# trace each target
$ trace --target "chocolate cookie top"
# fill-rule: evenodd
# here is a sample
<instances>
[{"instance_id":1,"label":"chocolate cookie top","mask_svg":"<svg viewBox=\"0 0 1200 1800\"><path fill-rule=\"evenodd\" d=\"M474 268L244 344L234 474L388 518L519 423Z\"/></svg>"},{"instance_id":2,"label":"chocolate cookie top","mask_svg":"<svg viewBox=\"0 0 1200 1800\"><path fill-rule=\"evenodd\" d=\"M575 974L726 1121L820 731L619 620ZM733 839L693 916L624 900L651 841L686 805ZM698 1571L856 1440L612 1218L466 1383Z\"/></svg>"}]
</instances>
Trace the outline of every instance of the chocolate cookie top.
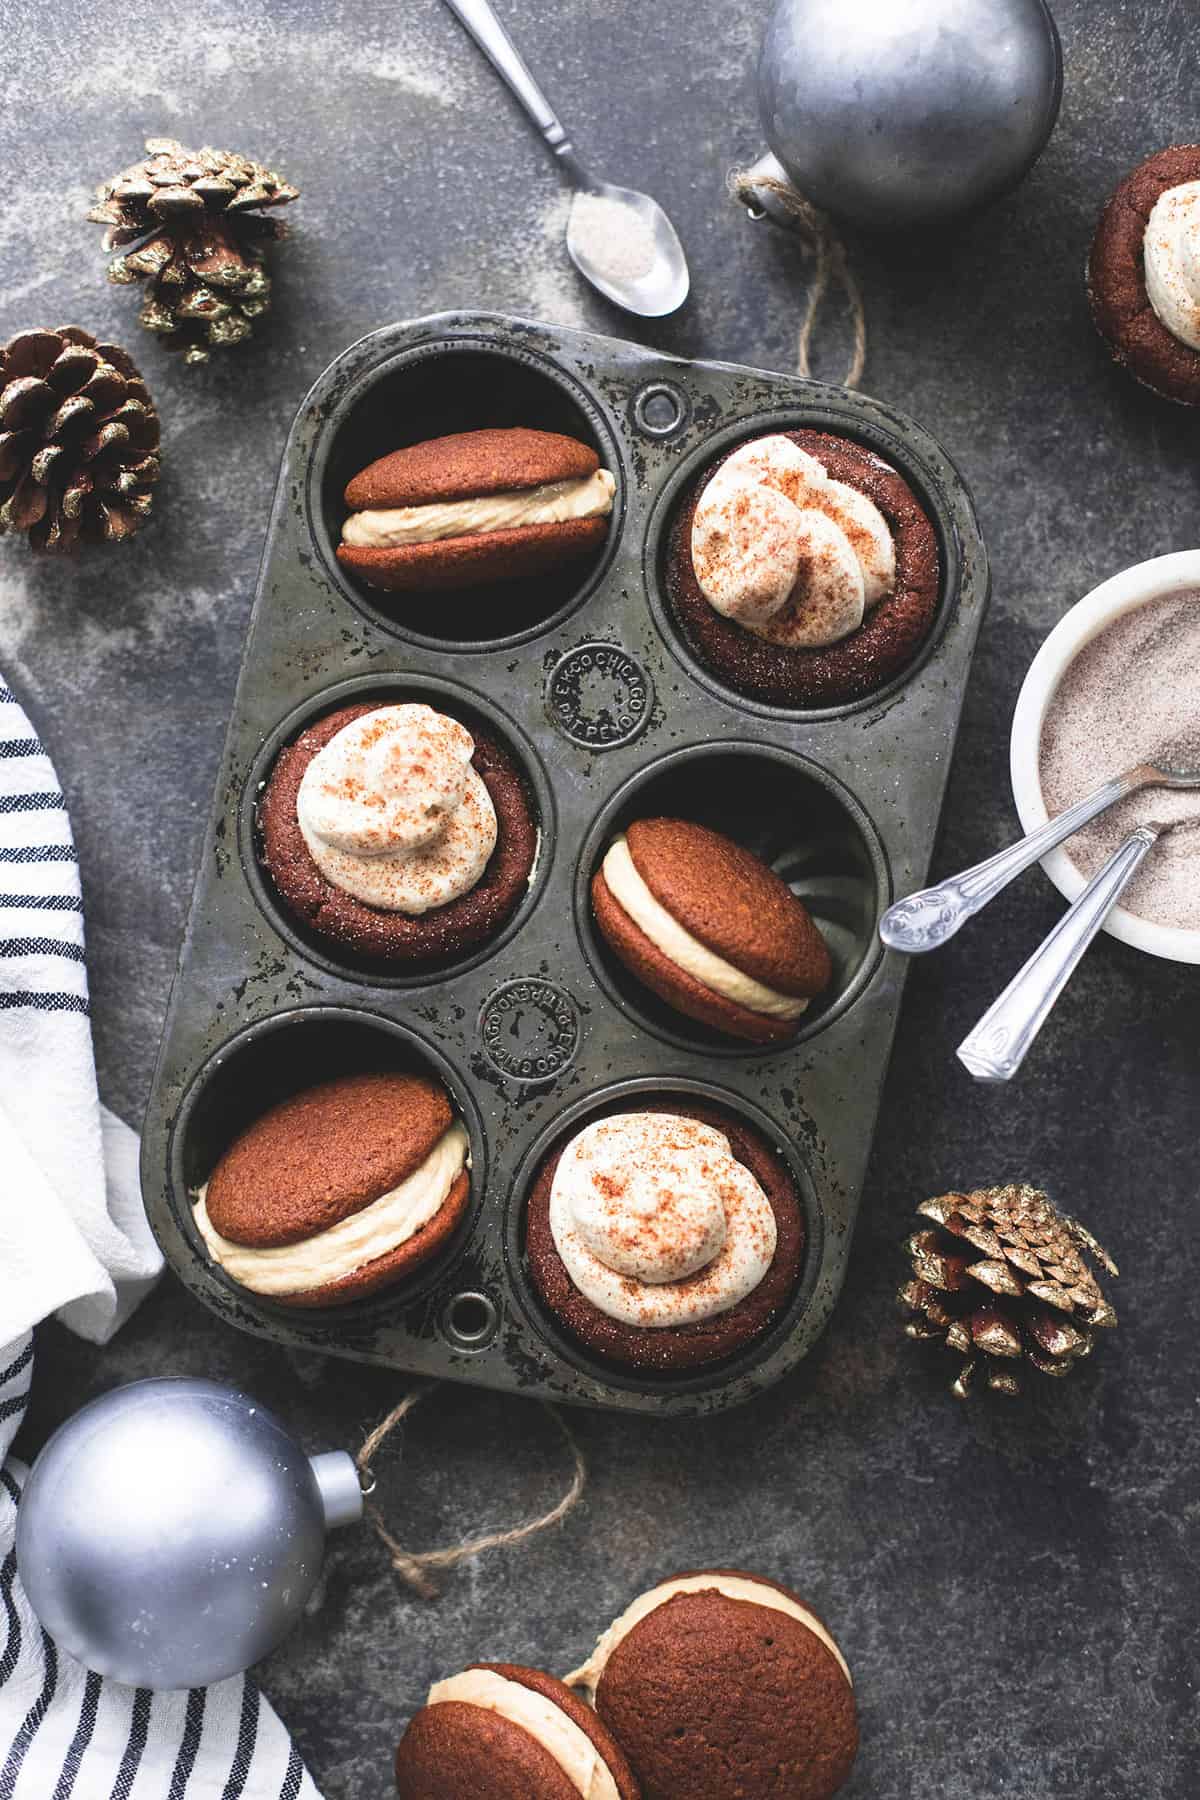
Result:
<instances>
[{"instance_id":1,"label":"chocolate cookie top","mask_svg":"<svg viewBox=\"0 0 1200 1800\"><path fill-rule=\"evenodd\" d=\"M560 1709L587 1736L609 1768L621 1800L640 1800L640 1792L624 1753L610 1731L593 1709L560 1680L542 1671L504 1663L480 1663L469 1666L492 1671L537 1693Z\"/></svg>"},{"instance_id":2,"label":"chocolate cookie top","mask_svg":"<svg viewBox=\"0 0 1200 1800\"><path fill-rule=\"evenodd\" d=\"M710 828L674 817L633 821L624 833L636 870L657 901L696 939L744 973L784 994L807 998L826 988L833 972L828 947L806 909L777 874L749 850Z\"/></svg>"},{"instance_id":3,"label":"chocolate cookie top","mask_svg":"<svg viewBox=\"0 0 1200 1800\"><path fill-rule=\"evenodd\" d=\"M468 1796L489 1800L579 1800L579 1790L551 1754L520 1726L498 1714L467 1703L447 1702L424 1708L413 1717L396 1751L395 1776L399 1800L464 1800Z\"/></svg>"},{"instance_id":4,"label":"chocolate cookie top","mask_svg":"<svg viewBox=\"0 0 1200 1800\"><path fill-rule=\"evenodd\" d=\"M464 1800L467 1795L494 1800L579 1800L579 1786L568 1769L573 1757L578 1778L592 1777L588 1790L616 1800L640 1800L640 1791L621 1749L599 1717L558 1679L537 1670L503 1663L478 1663L431 1690L429 1702L412 1719L398 1747L395 1766L400 1800ZM523 1719L505 1710L505 1688L492 1682L492 1693L479 1692L472 1699L470 1677L478 1675L526 1690L546 1705ZM547 1735L539 1738L537 1731L549 1725Z\"/></svg>"},{"instance_id":5,"label":"chocolate cookie top","mask_svg":"<svg viewBox=\"0 0 1200 1800\"><path fill-rule=\"evenodd\" d=\"M840 704L866 696L888 683L910 663L931 629L937 610L941 575L937 534L905 478L870 450L829 433L800 429L781 434L818 459L832 478L856 488L876 505L891 531L895 547L895 578L892 591L875 605L861 627L842 640L822 649L794 648L767 641L717 612L701 592L691 557L691 534L698 498L727 456L705 470L693 485L671 528L666 566L666 586L671 609L685 639L700 661L735 690L764 703L799 709Z\"/></svg>"},{"instance_id":6,"label":"chocolate cookie top","mask_svg":"<svg viewBox=\"0 0 1200 1800\"><path fill-rule=\"evenodd\" d=\"M345 504L352 510L407 507L536 487L553 482L586 478L600 466L595 449L566 435L521 427L483 429L449 435L402 448L377 460L350 481L345 491Z\"/></svg>"},{"instance_id":7,"label":"chocolate cookie top","mask_svg":"<svg viewBox=\"0 0 1200 1800\"><path fill-rule=\"evenodd\" d=\"M1200 179L1200 145L1176 145L1145 159L1120 183L1104 208L1091 249L1086 277L1093 320L1118 361L1147 387L1182 404L1200 405L1200 351L1176 338L1154 311L1147 291L1144 254L1147 225L1156 203L1168 190Z\"/></svg>"},{"instance_id":8,"label":"chocolate cookie top","mask_svg":"<svg viewBox=\"0 0 1200 1800\"><path fill-rule=\"evenodd\" d=\"M453 1116L449 1098L439 1083L428 1077L402 1073L368 1073L335 1078L282 1101L245 1129L220 1160L209 1181L206 1200L209 1217L222 1236L249 1247L275 1247L301 1242L356 1212L399 1185L417 1169L451 1125Z\"/></svg>"},{"instance_id":9,"label":"chocolate cookie top","mask_svg":"<svg viewBox=\"0 0 1200 1800\"><path fill-rule=\"evenodd\" d=\"M596 1709L621 1742L649 1800L796 1800L828 1800L847 1780L857 1751L858 1733L853 1689L839 1661L815 1632L788 1612L726 1596L715 1588L675 1595L645 1615L613 1649L597 1687Z\"/></svg>"}]
</instances>

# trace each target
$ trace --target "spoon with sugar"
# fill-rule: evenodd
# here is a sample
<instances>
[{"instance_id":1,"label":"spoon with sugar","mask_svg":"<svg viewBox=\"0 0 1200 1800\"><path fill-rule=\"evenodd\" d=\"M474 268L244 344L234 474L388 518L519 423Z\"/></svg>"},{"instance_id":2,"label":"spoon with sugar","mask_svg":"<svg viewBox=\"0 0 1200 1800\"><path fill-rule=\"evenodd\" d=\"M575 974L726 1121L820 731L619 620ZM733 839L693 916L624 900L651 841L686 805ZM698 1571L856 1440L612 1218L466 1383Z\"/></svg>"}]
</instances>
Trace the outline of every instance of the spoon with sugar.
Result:
<instances>
[{"instance_id":1,"label":"spoon with sugar","mask_svg":"<svg viewBox=\"0 0 1200 1800\"><path fill-rule=\"evenodd\" d=\"M592 179L582 165L562 124L487 0L445 0L447 4L525 109L575 190L567 224L566 247L578 271L606 298L631 313L654 318L676 311L689 292L689 273L685 254L671 221L656 201L644 193Z\"/></svg>"},{"instance_id":2,"label":"spoon with sugar","mask_svg":"<svg viewBox=\"0 0 1200 1800\"><path fill-rule=\"evenodd\" d=\"M926 953L943 945L975 914L1026 869L1119 800L1151 786L1182 790L1200 789L1200 770L1143 763L1105 783L1012 845L955 876L894 902L881 917L879 935L888 947L913 955Z\"/></svg>"}]
</instances>

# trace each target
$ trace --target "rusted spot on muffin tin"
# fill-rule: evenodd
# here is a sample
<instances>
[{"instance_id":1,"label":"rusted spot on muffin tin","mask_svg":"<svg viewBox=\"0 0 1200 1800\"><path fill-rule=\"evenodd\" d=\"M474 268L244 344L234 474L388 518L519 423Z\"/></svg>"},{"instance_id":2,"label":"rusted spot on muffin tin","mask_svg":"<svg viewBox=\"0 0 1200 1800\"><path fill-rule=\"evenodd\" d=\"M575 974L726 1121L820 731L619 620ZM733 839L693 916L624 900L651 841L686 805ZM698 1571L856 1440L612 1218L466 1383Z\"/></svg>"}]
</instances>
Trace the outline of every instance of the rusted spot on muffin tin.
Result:
<instances>
[{"instance_id":1,"label":"rusted spot on muffin tin","mask_svg":"<svg viewBox=\"0 0 1200 1800\"><path fill-rule=\"evenodd\" d=\"M928 870L969 663L988 593L987 561L967 491L941 448L914 423L863 396L766 372L675 359L621 341L489 315L455 313L388 327L346 350L316 382L289 434L227 742L143 1135L143 1185L155 1233L188 1288L233 1324L282 1343L536 1396L644 1412L702 1413L743 1401L793 1367L823 1329L841 1285L904 976L904 964L874 943L874 917L890 892L921 885ZM540 1143L615 1094L692 1090L713 1088L772 1137L796 1173L808 1213L809 1253L792 1307L764 1339L741 1356L683 1381L630 1378L590 1362L541 1315L521 1271L522 1182ZM331 708L347 690L444 698L505 725L537 791L544 845L529 898L497 942L462 965L424 975L342 965L289 928L266 888L253 845L254 794L290 724ZM661 590L661 546L688 480L727 445L788 424L852 436L895 464L918 493L938 532L944 581L938 624L923 655L885 695L825 713L794 713L746 704L716 687L679 647ZM410 1287L303 1317L236 1289L206 1261L191 1224L188 1188L204 1177L239 1122L278 1097L279 1086L333 1075L340 1045L372 1043L379 1025L446 1080L472 1125L475 1201L462 1238ZM820 875L826 930L840 939L838 987L793 1048L733 1047L661 1014L605 965L580 900L610 824L637 798L717 816L799 882ZM619 480L610 538L594 564L540 597L492 591L452 613L354 589L333 559L340 484L384 449L476 424L546 424L590 438ZM659 386L681 395L690 422L684 443L637 429L628 397ZM497 1318L468 1353L447 1326L456 1298L485 1292ZM241 857L215 857L236 839Z\"/></svg>"}]
</instances>

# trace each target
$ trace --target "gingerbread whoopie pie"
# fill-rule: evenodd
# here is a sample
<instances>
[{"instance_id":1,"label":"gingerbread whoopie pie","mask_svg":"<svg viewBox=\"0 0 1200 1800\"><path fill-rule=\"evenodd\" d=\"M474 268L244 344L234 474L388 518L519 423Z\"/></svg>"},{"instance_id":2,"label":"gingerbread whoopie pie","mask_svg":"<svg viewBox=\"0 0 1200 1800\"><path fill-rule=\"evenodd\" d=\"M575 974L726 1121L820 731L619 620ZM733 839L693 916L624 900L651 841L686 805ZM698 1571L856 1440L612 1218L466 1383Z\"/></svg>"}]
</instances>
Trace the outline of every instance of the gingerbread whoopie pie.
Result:
<instances>
[{"instance_id":1,"label":"gingerbread whoopie pie","mask_svg":"<svg viewBox=\"0 0 1200 1800\"><path fill-rule=\"evenodd\" d=\"M557 1324L595 1357L640 1373L671 1375L718 1363L756 1342L783 1313L798 1281L806 1235L800 1198L789 1170L759 1132L725 1109L664 1096L661 1101L600 1117L571 1134L544 1158L529 1193L525 1224L527 1265L535 1289Z\"/></svg>"},{"instance_id":2,"label":"gingerbread whoopie pie","mask_svg":"<svg viewBox=\"0 0 1200 1800\"><path fill-rule=\"evenodd\" d=\"M932 628L939 600L940 568L936 532L909 485L893 467L860 444L827 433L802 429L769 433L740 445L700 477L684 500L670 533L665 575L669 606L686 642L700 662L729 687L754 700L787 708L810 709L851 702L877 691L909 665Z\"/></svg>"},{"instance_id":3,"label":"gingerbread whoopie pie","mask_svg":"<svg viewBox=\"0 0 1200 1800\"><path fill-rule=\"evenodd\" d=\"M279 754L258 805L261 860L281 900L298 921L330 945L373 960L417 965L454 959L498 933L528 890L540 838L526 782L507 751L482 731L423 704L357 704L340 708L309 726Z\"/></svg>"},{"instance_id":4,"label":"gingerbread whoopie pie","mask_svg":"<svg viewBox=\"0 0 1200 1800\"><path fill-rule=\"evenodd\" d=\"M827 944L807 910L782 879L757 856L720 832L682 819L658 817L633 821L610 844L590 886L593 915L600 933L624 966L644 985L675 1010L725 1035L767 1045L793 1038L812 999L829 987L834 970Z\"/></svg>"},{"instance_id":5,"label":"gingerbread whoopie pie","mask_svg":"<svg viewBox=\"0 0 1200 1800\"><path fill-rule=\"evenodd\" d=\"M1116 361L1144 385L1179 404L1200 405L1200 144L1170 146L1145 160L1120 183L1103 211L1088 260L1087 285L1093 319Z\"/></svg>"},{"instance_id":6,"label":"gingerbread whoopie pie","mask_svg":"<svg viewBox=\"0 0 1200 1800\"><path fill-rule=\"evenodd\" d=\"M598 1715L619 1740L647 1800L829 1800L848 1780L859 1743L853 1684L845 1658L824 1623L795 1593L762 1577L727 1569L678 1576L644 1593L605 1632L588 1662L566 1679L592 1697Z\"/></svg>"},{"instance_id":7,"label":"gingerbread whoopie pie","mask_svg":"<svg viewBox=\"0 0 1200 1800\"><path fill-rule=\"evenodd\" d=\"M385 1072L352 1074L321 1083L280 1102L246 1128L223 1155L194 1202L194 1220L213 1260L240 1286L279 1303L299 1307L337 1304L362 1297L407 1278L451 1240L470 1203L469 1138L442 1085L428 1076Z\"/></svg>"},{"instance_id":8,"label":"gingerbread whoopie pie","mask_svg":"<svg viewBox=\"0 0 1200 1800\"><path fill-rule=\"evenodd\" d=\"M640 1800L640 1791L623 1753L603 1721L562 1682L538 1670L503 1663L475 1665L432 1686L426 1704L412 1719L400 1742L394 1763L399 1800L581 1800Z\"/></svg>"},{"instance_id":9,"label":"gingerbread whoopie pie","mask_svg":"<svg viewBox=\"0 0 1200 1800\"><path fill-rule=\"evenodd\" d=\"M343 567L375 588L403 591L460 589L529 577L593 554L605 542L616 482L592 447L564 434L512 426L463 432L404 447L376 460L349 482L344 497L349 510L336 554Z\"/></svg>"}]
</instances>

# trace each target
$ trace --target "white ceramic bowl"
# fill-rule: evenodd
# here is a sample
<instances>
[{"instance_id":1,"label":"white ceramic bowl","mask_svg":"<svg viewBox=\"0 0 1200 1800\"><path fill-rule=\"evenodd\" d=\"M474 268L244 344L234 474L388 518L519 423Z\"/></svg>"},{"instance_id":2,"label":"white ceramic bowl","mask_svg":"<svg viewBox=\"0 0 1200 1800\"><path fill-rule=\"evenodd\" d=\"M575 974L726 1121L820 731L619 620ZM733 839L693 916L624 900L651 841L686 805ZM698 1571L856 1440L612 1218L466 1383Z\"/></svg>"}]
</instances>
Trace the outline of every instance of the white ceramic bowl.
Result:
<instances>
[{"instance_id":1,"label":"white ceramic bowl","mask_svg":"<svg viewBox=\"0 0 1200 1800\"><path fill-rule=\"evenodd\" d=\"M1051 698L1069 663L1091 639L1118 617L1150 601L1200 587L1200 550L1188 550L1158 557L1132 566L1094 588L1063 617L1039 650L1024 680L1013 718L1010 753L1011 784L1022 827L1027 833L1045 824L1048 815L1040 787L1039 755L1042 724ZM1118 906L1110 913L1104 929L1116 938L1150 954L1182 963L1200 964L1200 932L1153 923ZM1070 860L1064 844L1042 859L1042 867L1067 901L1075 901L1087 882Z\"/></svg>"}]
</instances>

